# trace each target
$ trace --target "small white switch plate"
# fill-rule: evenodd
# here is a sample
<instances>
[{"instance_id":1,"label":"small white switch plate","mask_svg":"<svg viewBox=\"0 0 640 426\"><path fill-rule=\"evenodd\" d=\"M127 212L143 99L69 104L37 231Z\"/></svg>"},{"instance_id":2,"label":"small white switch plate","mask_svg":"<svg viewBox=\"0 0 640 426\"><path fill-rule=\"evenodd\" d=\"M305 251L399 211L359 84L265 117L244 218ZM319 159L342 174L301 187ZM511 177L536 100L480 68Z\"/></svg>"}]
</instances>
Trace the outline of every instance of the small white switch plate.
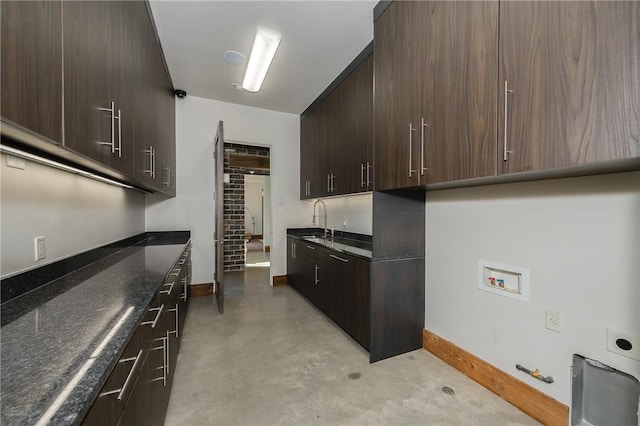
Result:
<instances>
[{"instance_id":1,"label":"small white switch plate","mask_svg":"<svg viewBox=\"0 0 640 426\"><path fill-rule=\"evenodd\" d=\"M614 353L633 359L640 361L640 337L608 329L607 330L607 350Z\"/></svg>"},{"instance_id":2,"label":"small white switch plate","mask_svg":"<svg viewBox=\"0 0 640 426\"><path fill-rule=\"evenodd\" d=\"M7 167L15 168L17 169L24 170L26 165L26 163L24 159L10 155L6 155L6 163Z\"/></svg>"},{"instance_id":3,"label":"small white switch plate","mask_svg":"<svg viewBox=\"0 0 640 426\"><path fill-rule=\"evenodd\" d=\"M34 241L35 243L35 260L37 261L46 258L46 254L45 237L43 236L38 236L40 237L35 237Z\"/></svg>"},{"instance_id":4,"label":"small white switch plate","mask_svg":"<svg viewBox=\"0 0 640 426\"><path fill-rule=\"evenodd\" d=\"M560 328L560 312L548 309L547 309L545 313L545 327L550 330L560 333L561 329Z\"/></svg>"}]
</instances>

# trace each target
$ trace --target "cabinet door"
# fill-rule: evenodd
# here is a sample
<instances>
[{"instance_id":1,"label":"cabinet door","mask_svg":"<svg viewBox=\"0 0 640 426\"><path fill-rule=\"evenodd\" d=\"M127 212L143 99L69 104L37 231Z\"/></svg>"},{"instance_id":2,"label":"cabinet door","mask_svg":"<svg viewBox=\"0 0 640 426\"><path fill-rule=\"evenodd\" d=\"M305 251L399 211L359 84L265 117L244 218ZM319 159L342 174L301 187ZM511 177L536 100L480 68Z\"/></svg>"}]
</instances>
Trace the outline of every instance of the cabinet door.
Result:
<instances>
[{"instance_id":1,"label":"cabinet door","mask_svg":"<svg viewBox=\"0 0 640 426\"><path fill-rule=\"evenodd\" d=\"M345 193L356 193L371 190L372 175L373 129L373 55L371 55L343 81L344 89L345 130L346 167L347 181Z\"/></svg>"},{"instance_id":2,"label":"cabinet door","mask_svg":"<svg viewBox=\"0 0 640 426\"><path fill-rule=\"evenodd\" d=\"M310 140L311 138L311 125L312 119L307 116L301 117L300 126L300 200L309 198L308 188L310 176L310 166L311 152L310 154L311 146Z\"/></svg>"},{"instance_id":3,"label":"cabinet door","mask_svg":"<svg viewBox=\"0 0 640 426\"><path fill-rule=\"evenodd\" d=\"M319 290L320 286L323 281L324 268L322 264L322 257L319 252L320 248L310 244L305 244L304 282L302 286L303 294L316 306L321 309L324 305L323 295Z\"/></svg>"},{"instance_id":4,"label":"cabinet door","mask_svg":"<svg viewBox=\"0 0 640 426\"><path fill-rule=\"evenodd\" d=\"M421 21L419 27L424 29L427 36L421 38L419 49L421 76L420 83L417 88L422 95L422 106L425 122L420 124L419 137L421 141L420 151L424 159L418 167L423 184L453 181L492 175L496 175L497 135L497 107L496 98L498 91L496 78L498 58L498 1L457 2L420 2L415 6L420 12L415 14Z\"/></svg>"},{"instance_id":5,"label":"cabinet door","mask_svg":"<svg viewBox=\"0 0 640 426\"><path fill-rule=\"evenodd\" d=\"M374 23L374 56L375 92L374 110L375 140L375 190L384 190L417 186L420 182L417 167L420 163L418 148L419 128L421 115L418 106L419 96L416 84L418 77L418 62L416 44L421 35L416 33L416 18L415 9L420 2L394 2Z\"/></svg>"},{"instance_id":6,"label":"cabinet door","mask_svg":"<svg viewBox=\"0 0 640 426\"><path fill-rule=\"evenodd\" d=\"M117 125L111 106L115 103L114 82L112 78L117 67L117 57L115 50L117 46L114 11L109 2L101 1L63 2L64 25L63 30L64 52L64 112L65 146L79 153L109 166L112 151L111 143L115 141Z\"/></svg>"},{"instance_id":7,"label":"cabinet door","mask_svg":"<svg viewBox=\"0 0 640 426\"><path fill-rule=\"evenodd\" d=\"M640 3L636 2L506 2L500 4L500 43L499 152L500 174L564 167L639 156L640 152L640 37ZM505 83L508 91L505 98Z\"/></svg>"},{"instance_id":8,"label":"cabinet door","mask_svg":"<svg viewBox=\"0 0 640 426\"><path fill-rule=\"evenodd\" d=\"M0 6L1 24L0 28L1 58L1 102L0 111L3 118L30 130L56 143L62 143L62 5L60 1L1 1Z\"/></svg>"},{"instance_id":9,"label":"cabinet door","mask_svg":"<svg viewBox=\"0 0 640 426\"><path fill-rule=\"evenodd\" d=\"M139 6L134 9L135 14L131 16L138 24L139 32L133 47L140 57L140 61L136 79L137 83L136 88L137 101L134 107L134 178L150 186L155 187L154 170L154 152L158 150L157 117L154 113L154 96L153 73L155 49L156 43L148 13L144 2L134 2Z\"/></svg>"},{"instance_id":10,"label":"cabinet door","mask_svg":"<svg viewBox=\"0 0 640 426\"><path fill-rule=\"evenodd\" d=\"M327 298L325 312L333 321L350 334L351 323L350 316L348 312L349 306L348 300L351 299L351 289L353 272L352 265L352 257L326 250L326 256L325 266L326 270L326 278L322 289Z\"/></svg>"},{"instance_id":11,"label":"cabinet door","mask_svg":"<svg viewBox=\"0 0 640 426\"><path fill-rule=\"evenodd\" d=\"M110 157L110 167L128 176L133 176L134 135L136 92L137 74L140 63L140 56L137 51L135 40L138 36L139 29L135 15L137 9L143 6L137 2L117 1L111 1L108 6L112 11L115 29L111 37L114 45L113 73L112 80L114 85L113 94L115 102L116 116L120 118L116 121L117 131L114 139L117 145L117 149Z\"/></svg>"}]
</instances>

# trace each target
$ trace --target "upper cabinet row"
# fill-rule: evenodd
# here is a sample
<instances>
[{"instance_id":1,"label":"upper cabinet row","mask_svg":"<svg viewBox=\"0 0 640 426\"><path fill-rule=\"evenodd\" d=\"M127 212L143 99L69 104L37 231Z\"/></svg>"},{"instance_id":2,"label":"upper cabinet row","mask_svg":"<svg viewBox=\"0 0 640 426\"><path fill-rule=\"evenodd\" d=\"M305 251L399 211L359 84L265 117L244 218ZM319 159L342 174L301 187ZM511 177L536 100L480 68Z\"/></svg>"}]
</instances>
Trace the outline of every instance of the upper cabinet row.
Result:
<instances>
[{"instance_id":1,"label":"upper cabinet row","mask_svg":"<svg viewBox=\"0 0 640 426\"><path fill-rule=\"evenodd\" d=\"M110 169L139 186L175 196L175 108L172 85L166 70L151 18L144 1L94 1L90 2L60 1L23 2L3 1L1 5L2 21L2 79L1 112L2 122L74 153L79 158L85 158Z\"/></svg>"},{"instance_id":2,"label":"upper cabinet row","mask_svg":"<svg viewBox=\"0 0 640 426\"><path fill-rule=\"evenodd\" d=\"M371 191L373 182L373 60L371 54L335 88L331 93L310 112L301 118L300 163L300 197L304 199Z\"/></svg>"},{"instance_id":3,"label":"upper cabinet row","mask_svg":"<svg viewBox=\"0 0 640 426\"><path fill-rule=\"evenodd\" d=\"M385 190L521 172L555 169L629 159L637 166L640 150L640 2L449 2L411 2L395 1L374 23L374 56L375 190Z\"/></svg>"}]
</instances>

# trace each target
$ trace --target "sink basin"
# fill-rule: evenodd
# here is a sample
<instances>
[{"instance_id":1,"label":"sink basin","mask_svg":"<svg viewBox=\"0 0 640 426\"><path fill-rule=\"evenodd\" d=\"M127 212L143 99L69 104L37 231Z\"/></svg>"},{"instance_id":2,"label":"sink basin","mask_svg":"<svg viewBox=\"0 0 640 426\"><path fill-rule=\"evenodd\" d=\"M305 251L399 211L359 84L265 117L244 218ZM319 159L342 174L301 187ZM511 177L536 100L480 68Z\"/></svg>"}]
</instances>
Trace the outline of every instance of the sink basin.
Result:
<instances>
[{"instance_id":1,"label":"sink basin","mask_svg":"<svg viewBox=\"0 0 640 426\"><path fill-rule=\"evenodd\" d=\"M322 244L326 243L326 240L322 238L314 236L303 236L303 239L307 241L315 243Z\"/></svg>"}]
</instances>

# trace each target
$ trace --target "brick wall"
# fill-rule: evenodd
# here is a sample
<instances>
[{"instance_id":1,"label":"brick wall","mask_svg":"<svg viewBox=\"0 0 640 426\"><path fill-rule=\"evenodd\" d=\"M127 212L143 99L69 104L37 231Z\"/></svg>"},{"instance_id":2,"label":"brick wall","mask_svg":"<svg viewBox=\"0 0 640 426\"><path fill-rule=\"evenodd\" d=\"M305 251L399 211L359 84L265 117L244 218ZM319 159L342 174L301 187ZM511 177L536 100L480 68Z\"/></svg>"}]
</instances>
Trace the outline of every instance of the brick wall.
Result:
<instances>
[{"instance_id":1,"label":"brick wall","mask_svg":"<svg viewBox=\"0 0 640 426\"><path fill-rule=\"evenodd\" d=\"M245 269L244 235L245 231L244 175L249 173L246 169L232 168L229 164L229 154L232 153L270 156L270 148L229 143L224 143L224 173L230 175L230 182L224 184L223 210L224 220L224 271L240 271ZM269 172L262 172L256 171L255 174L262 175L269 175Z\"/></svg>"}]
</instances>

